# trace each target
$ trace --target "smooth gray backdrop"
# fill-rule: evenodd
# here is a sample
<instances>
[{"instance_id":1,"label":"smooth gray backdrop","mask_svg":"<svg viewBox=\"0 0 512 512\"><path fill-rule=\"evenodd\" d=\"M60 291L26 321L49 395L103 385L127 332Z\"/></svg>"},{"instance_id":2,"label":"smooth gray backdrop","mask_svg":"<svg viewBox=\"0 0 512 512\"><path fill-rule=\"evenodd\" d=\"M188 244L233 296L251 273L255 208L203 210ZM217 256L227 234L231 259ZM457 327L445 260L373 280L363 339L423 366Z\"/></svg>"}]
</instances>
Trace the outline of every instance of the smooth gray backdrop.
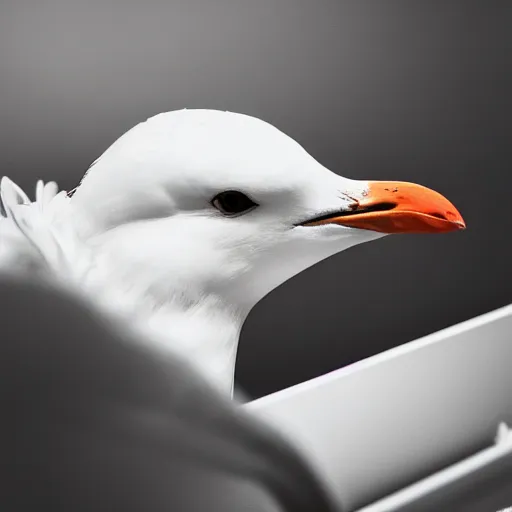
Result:
<instances>
[{"instance_id":1,"label":"smooth gray backdrop","mask_svg":"<svg viewBox=\"0 0 512 512\"><path fill-rule=\"evenodd\" d=\"M506 1L218 0L117 1L35 0L4 0L0 6L0 170L25 187L33 188L36 178L56 179L63 188L72 188L92 161L128 128L156 113L181 108L213 108L247 113L267 120L299 141L315 158L334 171L351 178L417 181L440 191L453 201L467 220L467 231L441 236L396 236L354 248L314 267L279 288L258 305L246 323L241 342L237 375L239 384L252 396L259 396L321 374L508 303L512 302L511 259L512 200L511 99L512 3Z\"/></svg>"}]
</instances>

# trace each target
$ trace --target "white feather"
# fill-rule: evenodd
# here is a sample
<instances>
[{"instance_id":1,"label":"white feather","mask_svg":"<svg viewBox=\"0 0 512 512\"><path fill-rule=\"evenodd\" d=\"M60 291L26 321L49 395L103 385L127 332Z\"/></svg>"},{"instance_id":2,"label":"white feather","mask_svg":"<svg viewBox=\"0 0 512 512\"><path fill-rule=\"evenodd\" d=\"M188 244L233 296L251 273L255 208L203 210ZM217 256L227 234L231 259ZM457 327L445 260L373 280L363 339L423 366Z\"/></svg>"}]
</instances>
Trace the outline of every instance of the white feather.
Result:
<instances>
[{"instance_id":1,"label":"white feather","mask_svg":"<svg viewBox=\"0 0 512 512\"><path fill-rule=\"evenodd\" d=\"M7 177L3 177L0 183L0 197L5 216L0 219L0 248L1 246L0 268L11 271L31 269L43 271L41 275L58 279L63 282L76 281L83 272L85 266L90 265L90 260L86 261L86 246L80 244L69 223L57 222L59 214L68 203L69 199L64 191L59 193L56 182L45 183L39 179L36 186L36 198L33 203L21 188Z\"/></svg>"}]
</instances>

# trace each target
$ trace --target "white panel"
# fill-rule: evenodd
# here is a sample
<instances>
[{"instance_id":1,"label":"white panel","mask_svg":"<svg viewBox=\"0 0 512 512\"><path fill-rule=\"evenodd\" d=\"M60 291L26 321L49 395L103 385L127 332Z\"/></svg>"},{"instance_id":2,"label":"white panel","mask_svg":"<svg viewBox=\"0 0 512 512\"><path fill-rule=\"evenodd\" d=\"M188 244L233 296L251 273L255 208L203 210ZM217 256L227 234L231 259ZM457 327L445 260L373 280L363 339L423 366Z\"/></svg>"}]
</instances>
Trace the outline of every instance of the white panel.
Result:
<instances>
[{"instance_id":1,"label":"white panel","mask_svg":"<svg viewBox=\"0 0 512 512\"><path fill-rule=\"evenodd\" d=\"M331 373L247 404L246 408L267 419L289 434L305 452L333 486L350 511L365 506L481 450L492 445L498 423L503 421L512 425L512 306L507 306Z\"/></svg>"}]
</instances>

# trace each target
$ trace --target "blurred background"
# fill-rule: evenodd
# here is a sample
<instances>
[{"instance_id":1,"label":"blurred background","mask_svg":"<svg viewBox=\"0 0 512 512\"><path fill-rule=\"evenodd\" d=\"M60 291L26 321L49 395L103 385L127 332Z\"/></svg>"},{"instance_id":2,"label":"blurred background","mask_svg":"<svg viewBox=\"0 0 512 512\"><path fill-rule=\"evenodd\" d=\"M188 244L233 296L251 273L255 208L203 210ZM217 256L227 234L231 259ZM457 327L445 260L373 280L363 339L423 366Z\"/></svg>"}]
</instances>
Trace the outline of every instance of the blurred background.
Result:
<instances>
[{"instance_id":1,"label":"blurred background","mask_svg":"<svg viewBox=\"0 0 512 512\"><path fill-rule=\"evenodd\" d=\"M512 2L448 0L437 2L330 0L125 0L4 0L0 7L0 170L31 192L37 179L56 180L62 188L73 189L90 163L130 127L160 112L184 108L211 108L245 113L264 119L299 141L318 161L335 172L351 178L417 181L446 195L460 210L469 226L465 232L436 236L395 236L353 248L319 264L278 288L257 306L244 326L237 365L237 383L254 398L311 378L512 302L512 247L508 239L512 224L512 102Z\"/></svg>"}]
</instances>

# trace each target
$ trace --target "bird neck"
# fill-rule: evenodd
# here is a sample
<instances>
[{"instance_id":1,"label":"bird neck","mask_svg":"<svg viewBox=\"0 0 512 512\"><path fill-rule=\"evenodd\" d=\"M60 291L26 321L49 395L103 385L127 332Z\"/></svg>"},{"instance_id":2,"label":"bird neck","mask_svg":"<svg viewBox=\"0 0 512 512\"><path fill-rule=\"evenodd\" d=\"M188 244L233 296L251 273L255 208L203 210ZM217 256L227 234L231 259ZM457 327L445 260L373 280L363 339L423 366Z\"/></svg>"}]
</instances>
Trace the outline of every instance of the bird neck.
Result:
<instances>
[{"instance_id":1,"label":"bird neck","mask_svg":"<svg viewBox=\"0 0 512 512\"><path fill-rule=\"evenodd\" d=\"M169 349L183 357L207 379L224 393L232 395L233 391L236 359L240 333L246 315L213 296L203 296L200 301L193 301L183 293L173 292L166 302L155 307L154 298L149 295L140 298L146 302L147 310L139 316L139 323L156 343L165 349Z\"/></svg>"},{"instance_id":2,"label":"bird neck","mask_svg":"<svg viewBox=\"0 0 512 512\"><path fill-rule=\"evenodd\" d=\"M123 265L121 254L111 257L101 258L101 253L96 252L96 265L88 272L86 280L82 283L84 288L104 305L106 309L120 317L123 322L127 320L134 328L153 342L155 348L161 349L164 354L168 351L184 358L209 381L223 392L231 396L233 391L235 367L239 338L242 326L249 311L249 307L238 307L216 295L206 293L184 283L173 281L170 276L166 279L161 276L157 281L149 268L135 268Z\"/></svg>"}]
</instances>

